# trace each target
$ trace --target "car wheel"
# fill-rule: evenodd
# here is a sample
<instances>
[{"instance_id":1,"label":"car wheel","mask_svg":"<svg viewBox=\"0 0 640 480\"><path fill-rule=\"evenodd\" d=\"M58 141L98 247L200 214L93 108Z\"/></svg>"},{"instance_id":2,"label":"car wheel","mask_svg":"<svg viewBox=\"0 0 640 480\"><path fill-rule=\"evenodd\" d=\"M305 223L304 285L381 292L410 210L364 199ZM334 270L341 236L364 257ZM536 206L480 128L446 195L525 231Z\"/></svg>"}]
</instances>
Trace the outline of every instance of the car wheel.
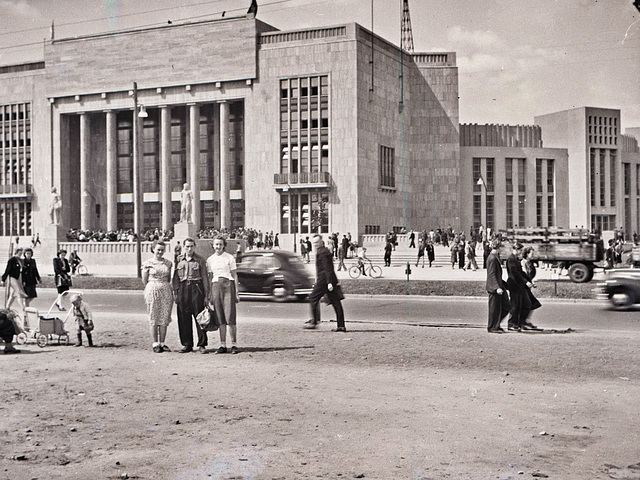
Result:
<instances>
[{"instance_id":1,"label":"car wheel","mask_svg":"<svg viewBox=\"0 0 640 480\"><path fill-rule=\"evenodd\" d=\"M570 266L568 272L569 278L575 283L584 283L589 281L589 270L590 270L588 266L582 263L575 263Z\"/></svg>"},{"instance_id":2,"label":"car wheel","mask_svg":"<svg viewBox=\"0 0 640 480\"><path fill-rule=\"evenodd\" d=\"M289 297L289 291L285 285L274 285L271 289L271 296L273 300L278 302L282 302L286 301Z\"/></svg>"},{"instance_id":3,"label":"car wheel","mask_svg":"<svg viewBox=\"0 0 640 480\"><path fill-rule=\"evenodd\" d=\"M621 290L614 292L610 295L609 299L611 303L613 308L617 310L624 310L629 308L633 304L633 300L630 293L626 290Z\"/></svg>"}]
</instances>

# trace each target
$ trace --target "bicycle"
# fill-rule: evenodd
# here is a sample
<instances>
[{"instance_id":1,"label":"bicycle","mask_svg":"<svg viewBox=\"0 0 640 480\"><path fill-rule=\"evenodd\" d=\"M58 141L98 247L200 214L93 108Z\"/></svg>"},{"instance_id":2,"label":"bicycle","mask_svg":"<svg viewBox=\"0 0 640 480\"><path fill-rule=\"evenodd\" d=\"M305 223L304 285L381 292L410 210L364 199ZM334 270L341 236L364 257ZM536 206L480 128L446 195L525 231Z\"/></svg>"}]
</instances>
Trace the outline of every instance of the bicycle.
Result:
<instances>
[{"instance_id":1,"label":"bicycle","mask_svg":"<svg viewBox=\"0 0 640 480\"><path fill-rule=\"evenodd\" d=\"M76 274L79 275L88 275L88 270L87 266L81 263L79 263L76 267Z\"/></svg>"},{"instance_id":2,"label":"bicycle","mask_svg":"<svg viewBox=\"0 0 640 480\"><path fill-rule=\"evenodd\" d=\"M382 270L380 266L373 265L371 261L368 261L368 266L365 262L364 268L365 274L372 278L378 278L382 276ZM361 267L357 262L350 267L348 271L351 278L358 278L362 275L362 271Z\"/></svg>"}]
</instances>

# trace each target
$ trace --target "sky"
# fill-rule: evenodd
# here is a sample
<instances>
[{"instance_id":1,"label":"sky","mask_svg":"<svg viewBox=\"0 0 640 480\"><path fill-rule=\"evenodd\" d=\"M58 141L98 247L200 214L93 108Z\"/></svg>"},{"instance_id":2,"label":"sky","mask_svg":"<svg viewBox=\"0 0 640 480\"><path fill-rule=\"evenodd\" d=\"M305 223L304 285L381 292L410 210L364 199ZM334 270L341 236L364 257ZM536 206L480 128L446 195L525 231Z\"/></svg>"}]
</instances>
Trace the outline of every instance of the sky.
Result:
<instances>
[{"instance_id":1,"label":"sky","mask_svg":"<svg viewBox=\"0 0 640 480\"><path fill-rule=\"evenodd\" d=\"M415 52L456 51L459 70L460 123L534 124L534 116L584 106L621 109L622 128L640 127L640 13L633 5L633 0L409 0ZM55 23L55 38L62 38L139 27L203 20L245 14L252 0L0 0L0 65L43 60L43 39L49 38L51 23ZM396 45L400 43L402 0L258 0L259 8L257 18L281 30L287 30L356 22Z\"/></svg>"}]
</instances>

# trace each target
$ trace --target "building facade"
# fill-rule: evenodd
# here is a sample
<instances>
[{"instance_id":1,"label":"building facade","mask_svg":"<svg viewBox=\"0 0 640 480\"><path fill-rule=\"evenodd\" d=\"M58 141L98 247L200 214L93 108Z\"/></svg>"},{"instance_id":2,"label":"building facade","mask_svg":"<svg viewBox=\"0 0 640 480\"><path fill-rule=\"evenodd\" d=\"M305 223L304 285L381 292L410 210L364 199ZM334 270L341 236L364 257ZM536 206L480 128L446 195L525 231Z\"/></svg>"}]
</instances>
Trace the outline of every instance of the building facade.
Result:
<instances>
[{"instance_id":1,"label":"building facade","mask_svg":"<svg viewBox=\"0 0 640 480\"><path fill-rule=\"evenodd\" d=\"M541 128L534 126L524 126L461 124L460 129L461 178L465 182L460 196L462 224L477 227L481 225L494 229L540 227L569 227L568 191L565 187L568 176L568 165L567 150L560 148L543 148Z\"/></svg>"},{"instance_id":2,"label":"building facade","mask_svg":"<svg viewBox=\"0 0 640 480\"><path fill-rule=\"evenodd\" d=\"M114 230L136 227L135 206L139 205L139 227L170 230L179 219L180 192L186 182L196 198L193 219L196 227L233 228L243 226L281 233L282 243L292 242L295 235L337 231L357 234L383 232L396 226L415 227L459 222L458 76L454 53L407 53L356 24L283 32L249 16L46 41L43 62L0 67L0 124L3 166L0 181L0 238L40 236L42 241L55 245L69 228ZM50 212L53 187L63 200L59 225L53 225Z\"/></svg>"},{"instance_id":3,"label":"building facade","mask_svg":"<svg viewBox=\"0 0 640 480\"><path fill-rule=\"evenodd\" d=\"M639 230L638 217L638 169L637 154L632 151L635 147L624 141L621 129L621 110L589 107L582 107L535 117L535 124L542 128L542 136L545 146L550 147L567 148L569 156L569 174L566 187L569 192L570 226L604 231L622 228L630 235Z\"/></svg>"}]
</instances>

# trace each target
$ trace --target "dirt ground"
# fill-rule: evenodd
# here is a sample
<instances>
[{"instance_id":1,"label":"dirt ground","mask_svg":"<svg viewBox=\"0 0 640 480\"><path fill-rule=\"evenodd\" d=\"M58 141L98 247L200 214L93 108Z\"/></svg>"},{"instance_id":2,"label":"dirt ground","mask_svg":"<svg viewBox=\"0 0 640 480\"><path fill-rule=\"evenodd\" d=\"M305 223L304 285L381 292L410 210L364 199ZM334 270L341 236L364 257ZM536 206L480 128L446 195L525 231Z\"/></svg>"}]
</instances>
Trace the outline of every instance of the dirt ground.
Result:
<instances>
[{"instance_id":1,"label":"dirt ground","mask_svg":"<svg viewBox=\"0 0 640 480\"><path fill-rule=\"evenodd\" d=\"M531 479L640 479L640 332L576 332L564 334L518 334L490 335L480 328L429 328L378 322L348 323L348 334L332 333L328 321L315 331L306 331L292 320L239 319L240 355L151 353L145 315L100 314L96 323L96 349L52 345L41 349L31 342L21 354L0 356L3 387L0 393L0 479L278 479ZM169 326L168 344L177 350L177 325ZM217 333L210 346L217 347Z\"/></svg>"}]
</instances>

